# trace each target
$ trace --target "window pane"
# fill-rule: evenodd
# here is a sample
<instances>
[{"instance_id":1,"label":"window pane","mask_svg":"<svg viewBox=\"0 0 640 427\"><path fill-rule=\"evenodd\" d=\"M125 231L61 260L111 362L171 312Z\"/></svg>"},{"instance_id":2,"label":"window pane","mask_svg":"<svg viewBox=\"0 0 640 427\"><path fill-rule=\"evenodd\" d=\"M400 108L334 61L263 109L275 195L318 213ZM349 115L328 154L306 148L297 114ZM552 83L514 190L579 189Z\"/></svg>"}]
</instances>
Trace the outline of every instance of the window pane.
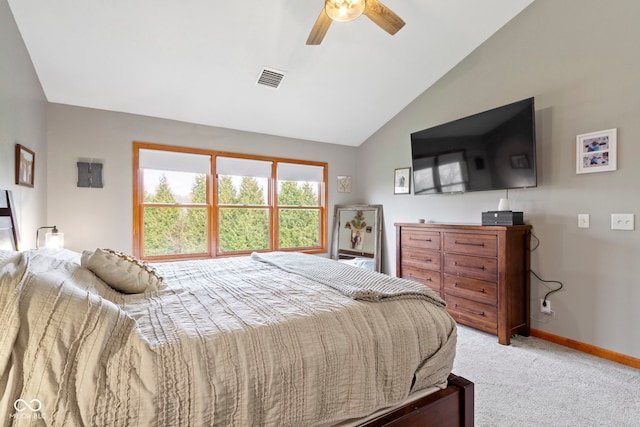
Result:
<instances>
[{"instance_id":1,"label":"window pane","mask_svg":"<svg viewBox=\"0 0 640 427\"><path fill-rule=\"evenodd\" d=\"M320 193L321 183L313 182L287 181L278 181L278 205L283 206L320 206Z\"/></svg>"},{"instance_id":2,"label":"window pane","mask_svg":"<svg viewBox=\"0 0 640 427\"><path fill-rule=\"evenodd\" d=\"M168 171L163 171L151 169L143 169L144 195L144 203L173 203L202 204L206 204L206 174L184 172Z\"/></svg>"},{"instance_id":3,"label":"window pane","mask_svg":"<svg viewBox=\"0 0 640 427\"><path fill-rule=\"evenodd\" d=\"M319 209L279 209L279 244L280 248L315 247L320 246L320 235L321 213Z\"/></svg>"},{"instance_id":4,"label":"window pane","mask_svg":"<svg viewBox=\"0 0 640 427\"><path fill-rule=\"evenodd\" d=\"M265 249L269 249L269 214L267 209L257 208L220 208L219 213L219 225L218 229L219 239L219 252L242 251Z\"/></svg>"},{"instance_id":5,"label":"window pane","mask_svg":"<svg viewBox=\"0 0 640 427\"><path fill-rule=\"evenodd\" d=\"M218 203L224 205L267 205L268 195L267 197L268 182L268 178L261 178L245 176L223 175L218 175Z\"/></svg>"},{"instance_id":6,"label":"window pane","mask_svg":"<svg viewBox=\"0 0 640 427\"><path fill-rule=\"evenodd\" d=\"M208 216L206 208L155 207L145 207L143 228L144 240L144 256L157 256L179 254L196 254L208 252L208 235L207 230Z\"/></svg>"}]
</instances>

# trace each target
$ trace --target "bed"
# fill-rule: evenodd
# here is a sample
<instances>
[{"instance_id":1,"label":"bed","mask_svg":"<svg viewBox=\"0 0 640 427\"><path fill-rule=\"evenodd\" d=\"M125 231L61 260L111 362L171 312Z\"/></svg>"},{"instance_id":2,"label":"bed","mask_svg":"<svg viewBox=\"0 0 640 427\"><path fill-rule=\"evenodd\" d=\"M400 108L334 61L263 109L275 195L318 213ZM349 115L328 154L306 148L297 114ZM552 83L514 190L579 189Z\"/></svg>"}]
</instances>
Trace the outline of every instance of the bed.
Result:
<instances>
[{"instance_id":1,"label":"bed","mask_svg":"<svg viewBox=\"0 0 640 427\"><path fill-rule=\"evenodd\" d=\"M145 265L114 251L97 250L80 253L42 248L22 252L0 250L0 419L27 426L34 420L52 425L281 425L285 426L382 425L473 425L473 383L451 374L457 331L438 296L418 285L309 254L267 253L243 257ZM128 275L136 279L124 284L111 282Z\"/></svg>"}]
</instances>

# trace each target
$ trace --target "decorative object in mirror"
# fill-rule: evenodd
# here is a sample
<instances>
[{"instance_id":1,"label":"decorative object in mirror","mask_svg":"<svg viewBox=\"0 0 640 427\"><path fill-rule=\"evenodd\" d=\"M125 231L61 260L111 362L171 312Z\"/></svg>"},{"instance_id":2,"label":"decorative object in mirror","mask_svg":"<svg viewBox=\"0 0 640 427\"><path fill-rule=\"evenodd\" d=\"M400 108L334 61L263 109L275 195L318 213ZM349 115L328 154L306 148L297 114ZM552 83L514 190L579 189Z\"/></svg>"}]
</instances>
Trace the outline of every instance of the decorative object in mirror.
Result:
<instances>
[{"instance_id":1,"label":"decorative object in mirror","mask_svg":"<svg viewBox=\"0 0 640 427\"><path fill-rule=\"evenodd\" d=\"M334 218L334 229L331 254L331 258L355 266L380 272L381 256L382 212L382 205L362 205L335 205Z\"/></svg>"}]
</instances>

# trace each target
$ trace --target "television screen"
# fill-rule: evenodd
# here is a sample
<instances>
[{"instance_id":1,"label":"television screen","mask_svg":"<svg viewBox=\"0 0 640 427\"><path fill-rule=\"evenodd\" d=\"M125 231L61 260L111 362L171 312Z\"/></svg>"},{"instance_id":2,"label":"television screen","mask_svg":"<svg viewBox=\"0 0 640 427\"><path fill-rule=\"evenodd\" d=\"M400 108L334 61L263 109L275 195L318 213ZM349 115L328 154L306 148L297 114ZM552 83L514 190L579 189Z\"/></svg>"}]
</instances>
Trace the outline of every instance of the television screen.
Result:
<instances>
[{"instance_id":1,"label":"television screen","mask_svg":"<svg viewBox=\"0 0 640 427\"><path fill-rule=\"evenodd\" d=\"M414 180L414 194L424 194L479 191L516 188L535 187L537 184L534 97L510 104L420 131L411 134L412 161Z\"/></svg>"}]
</instances>

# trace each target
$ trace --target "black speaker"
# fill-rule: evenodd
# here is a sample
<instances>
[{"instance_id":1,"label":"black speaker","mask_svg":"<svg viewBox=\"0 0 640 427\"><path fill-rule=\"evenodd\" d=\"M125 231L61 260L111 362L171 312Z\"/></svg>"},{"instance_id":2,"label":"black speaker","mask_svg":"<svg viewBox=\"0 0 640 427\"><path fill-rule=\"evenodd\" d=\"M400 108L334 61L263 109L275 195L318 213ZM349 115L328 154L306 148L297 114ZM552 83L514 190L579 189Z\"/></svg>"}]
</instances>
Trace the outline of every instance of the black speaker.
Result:
<instances>
[{"instance_id":1,"label":"black speaker","mask_svg":"<svg viewBox=\"0 0 640 427\"><path fill-rule=\"evenodd\" d=\"M482 213L482 225L486 226L493 225L499 225L503 226L510 225L524 225L523 218L523 212L505 211L489 211Z\"/></svg>"}]
</instances>

